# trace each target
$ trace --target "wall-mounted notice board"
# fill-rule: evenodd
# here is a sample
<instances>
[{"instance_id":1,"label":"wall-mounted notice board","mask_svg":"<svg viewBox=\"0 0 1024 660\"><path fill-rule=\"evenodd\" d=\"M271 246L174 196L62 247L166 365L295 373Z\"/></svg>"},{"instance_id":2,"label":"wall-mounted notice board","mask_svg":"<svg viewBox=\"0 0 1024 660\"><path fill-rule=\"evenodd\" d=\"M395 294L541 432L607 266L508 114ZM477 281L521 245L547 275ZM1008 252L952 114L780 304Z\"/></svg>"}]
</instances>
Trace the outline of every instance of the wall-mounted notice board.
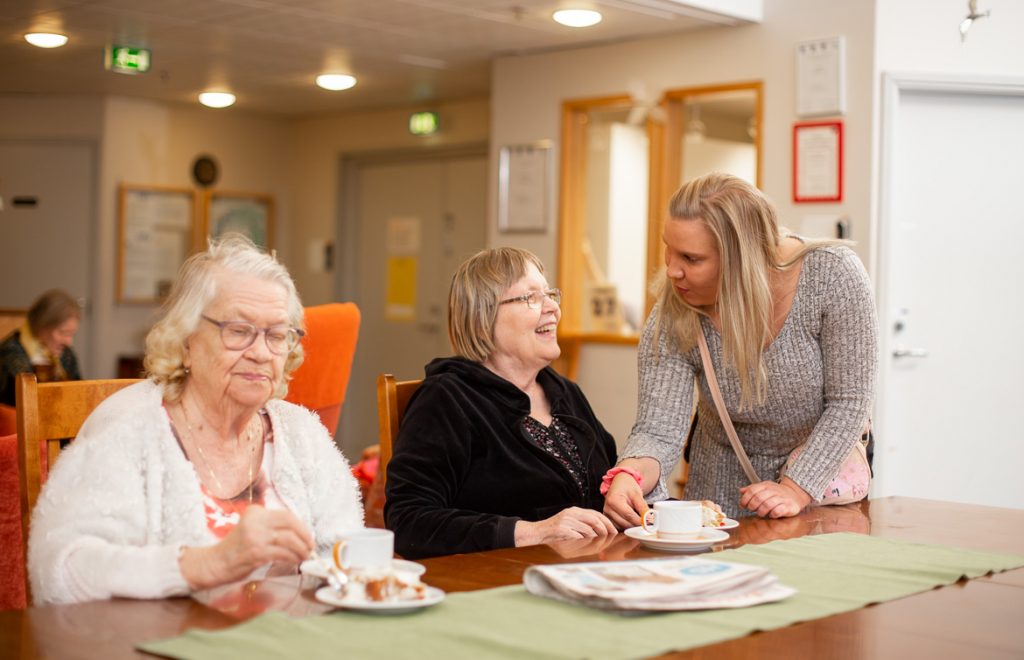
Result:
<instances>
[{"instance_id":1,"label":"wall-mounted notice board","mask_svg":"<svg viewBox=\"0 0 1024 660\"><path fill-rule=\"evenodd\" d=\"M119 303L159 303L166 297L181 265L194 248L196 193L191 189L123 184L119 187L117 297Z\"/></svg>"}]
</instances>

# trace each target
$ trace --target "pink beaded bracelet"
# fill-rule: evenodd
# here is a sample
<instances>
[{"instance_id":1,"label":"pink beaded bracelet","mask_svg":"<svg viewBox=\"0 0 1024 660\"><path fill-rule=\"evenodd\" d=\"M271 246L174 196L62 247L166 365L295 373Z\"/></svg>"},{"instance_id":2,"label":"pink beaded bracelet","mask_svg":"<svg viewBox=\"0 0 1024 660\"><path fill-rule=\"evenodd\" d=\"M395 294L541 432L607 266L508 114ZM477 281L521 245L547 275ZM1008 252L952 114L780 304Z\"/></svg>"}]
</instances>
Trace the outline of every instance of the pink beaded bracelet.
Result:
<instances>
[{"instance_id":1,"label":"pink beaded bracelet","mask_svg":"<svg viewBox=\"0 0 1024 660\"><path fill-rule=\"evenodd\" d=\"M623 473L627 474L635 479L638 485L643 486L643 475L638 471L628 467L620 466L609 469L602 478L602 483L600 487L600 494L605 495L609 489L612 481L618 474Z\"/></svg>"}]
</instances>

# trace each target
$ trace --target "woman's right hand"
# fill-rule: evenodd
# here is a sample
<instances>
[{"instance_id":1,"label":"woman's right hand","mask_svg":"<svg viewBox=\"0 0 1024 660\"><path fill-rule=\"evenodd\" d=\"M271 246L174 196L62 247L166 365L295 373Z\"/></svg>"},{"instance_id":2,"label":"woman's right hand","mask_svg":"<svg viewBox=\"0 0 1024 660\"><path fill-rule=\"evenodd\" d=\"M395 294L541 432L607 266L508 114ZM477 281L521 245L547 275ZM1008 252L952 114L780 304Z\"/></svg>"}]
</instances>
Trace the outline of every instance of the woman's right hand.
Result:
<instances>
[{"instance_id":1,"label":"woman's right hand","mask_svg":"<svg viewBox=\"0 0 1024 660\"><path fill-rule=\"evenodd\" d=\"M591 538L617 534L617 531L610 520L598 511L576 507L570 507L547 519L535 522L530 522L521 520L516 523L514 534L515 546L518 547L571 539Z\"/></svg>"},{"instance_id":2,"label":"woman's right hand","mask_svg":"<svg viewBox=\"0 0 1024 660\"><path fill-rule=\"evenodd\" d=\"M641 517L648 509L642 488L633 477L625 473L619 473L613 479L605 496L604 512L620 530L638 526L641 524Z\"/></svg>"},{"instance_id":3,"label":"woman's right hand","mask_svg":"<svg viewBox=\"0 0 1024 660\"><path fill-rule=\"evenodd\" d=\"M185 547L179 560L182 574L193 590L206 589L243 579L258 567L272 562L297 565L306 559L315 548L313 537L300 520L288 510L269 510L261 506L250 506L242 515L238 525L217 544L204 547Z\"/></svg>"}]
</instances>

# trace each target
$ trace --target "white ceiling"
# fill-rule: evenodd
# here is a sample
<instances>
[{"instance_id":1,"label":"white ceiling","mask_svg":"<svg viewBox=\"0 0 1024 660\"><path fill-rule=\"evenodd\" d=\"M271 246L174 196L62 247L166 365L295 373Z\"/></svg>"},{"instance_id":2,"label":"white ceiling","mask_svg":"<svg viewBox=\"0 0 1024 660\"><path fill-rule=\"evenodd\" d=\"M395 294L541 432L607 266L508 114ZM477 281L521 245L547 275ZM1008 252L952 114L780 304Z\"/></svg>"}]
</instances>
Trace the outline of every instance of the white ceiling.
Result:
<instances>
[{"instance_id":1,"label":"white ceiling","mask_svg":"<svg viewBox=\"0 0 1024 660\"><path fill-rule=\"evenodd\" d=\"M589 4L604 13L604 22L588 29L570 29L551 21L551 12L565 4L562 0L3 0L0 4L0 93L111 94L192 103L201 90L217 87L237 94L236 108L254 112L296 116L437 100L485 96L489 93L490 63L496 56L582 46L759 20L761 0L592 0ZM110 43L151 48L153 69L147 74L129 76L103 70L104 50ZM23 34L44 27L69 35L69 45L49 51L26 44ZM359 84L349 91L327 92L312 83L317 73L346 72L358 76Z\"/></svg>"}]
</instances>

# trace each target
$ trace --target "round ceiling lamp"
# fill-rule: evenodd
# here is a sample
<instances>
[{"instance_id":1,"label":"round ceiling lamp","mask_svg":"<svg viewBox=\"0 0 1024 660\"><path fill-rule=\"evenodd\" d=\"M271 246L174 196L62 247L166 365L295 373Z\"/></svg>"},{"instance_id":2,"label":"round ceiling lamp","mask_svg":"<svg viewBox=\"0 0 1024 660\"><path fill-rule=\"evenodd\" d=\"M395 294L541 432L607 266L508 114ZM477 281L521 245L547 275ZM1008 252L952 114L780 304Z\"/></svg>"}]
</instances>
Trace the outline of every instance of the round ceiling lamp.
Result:
<instances>
[{"instance_id":1,"label":"round ceiling lamp","mask_svg":"<svg viewBox=\"0 0 1024 660\"><path fill-rule=\"evenodd\" d=\"M25 40L32 45L42 48L57 48L65 45L68 41L68 37L62 34L54 33L39 32L37 33L29 33L24 36Z\"/></svg>"},{"instance_id":2,"label":"round ceiling lamp","mask_svg":"<svg viewBox=\"0 0 1024 660\"><path fill-rule=\"evenodd\" d=\"M224 108L230 106L235 103L236 99L235 95L227 92L204 92L199 94L199 102L205 106L213 108Z\"/></svg>"},{"instance_id":3,"label":"round ceiling lamp","mask_svg":"<svg viewBox=\"0 0 1024 660\"><path fill-rule=\"evenodd\" d=\"M355 86L357 81L355 77L347 74L324 74L316 76L316 84L321 88L333 91L339 91L349 89Z\"/></svg>"},{"instance_id":4,"label":"round ceiling lamp","mask_svg":"<svg viewBox=\"0 0 1024 660\"><path fill-rule=\"evenodd\" d=\"M552 18L558 23L570 27L579 28L592 26L600 23L603 17L598 11L587 9L564 9L553 12Z\"/></svg>"}]
</instances>

